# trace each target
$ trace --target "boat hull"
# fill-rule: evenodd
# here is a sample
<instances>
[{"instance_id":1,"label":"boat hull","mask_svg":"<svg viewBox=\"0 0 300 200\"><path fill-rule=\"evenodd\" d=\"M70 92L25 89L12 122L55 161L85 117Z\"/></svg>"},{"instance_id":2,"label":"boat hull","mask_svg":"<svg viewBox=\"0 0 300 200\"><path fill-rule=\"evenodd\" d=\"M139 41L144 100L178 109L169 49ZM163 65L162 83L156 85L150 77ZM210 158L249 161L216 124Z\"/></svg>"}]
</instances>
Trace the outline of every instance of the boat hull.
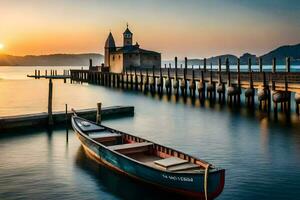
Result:
<instances>
[{"instance_id":1,"label":"boat hull","mask_svg":"<svg viewBox=\"0 0 300 200\"><path fill-rule=\"evenodd\" d=\"M176 192L181 194L199 198L201 199L205 199L204 184L204 173L177 173L167 172L159 170L140 164L125 156L123 156L100 145L95 142L79 131L74 127L73 127L86 152L96 160L101 163L120 173L124 174L133 178L150 184L158 187L165 190ZM222 191L224 186L225 174L225 170L217 170L209 173L208 180L207 193L208 199L213 199L219 195Z\"/></svg>"}]
</instances>

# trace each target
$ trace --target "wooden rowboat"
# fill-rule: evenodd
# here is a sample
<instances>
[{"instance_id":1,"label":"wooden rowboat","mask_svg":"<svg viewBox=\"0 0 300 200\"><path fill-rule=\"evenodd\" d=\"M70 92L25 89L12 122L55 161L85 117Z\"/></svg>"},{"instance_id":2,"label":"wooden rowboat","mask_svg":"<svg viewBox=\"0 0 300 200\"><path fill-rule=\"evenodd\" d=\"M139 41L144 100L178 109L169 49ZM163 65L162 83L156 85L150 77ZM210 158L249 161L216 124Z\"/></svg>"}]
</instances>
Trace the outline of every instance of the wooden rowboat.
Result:
<instances>
[{"instance_id":1,"label":"wooden rowboat","mask_svg":"<svg viewBox=\"0 0 300 200\"><path fill-rule=\"evenodd\" d=\"M95 123L79 117L75 114L71 118L73 128L87 154L92 157L100 163L103 164L116 171L138 180L145 182L162 189L201 199L213 199L221 193L224 187L225 173L225 169L219 169L204 161L176 150L154 143L142 138L138 137L101 125Z\"/></svg>"}]
</instances>

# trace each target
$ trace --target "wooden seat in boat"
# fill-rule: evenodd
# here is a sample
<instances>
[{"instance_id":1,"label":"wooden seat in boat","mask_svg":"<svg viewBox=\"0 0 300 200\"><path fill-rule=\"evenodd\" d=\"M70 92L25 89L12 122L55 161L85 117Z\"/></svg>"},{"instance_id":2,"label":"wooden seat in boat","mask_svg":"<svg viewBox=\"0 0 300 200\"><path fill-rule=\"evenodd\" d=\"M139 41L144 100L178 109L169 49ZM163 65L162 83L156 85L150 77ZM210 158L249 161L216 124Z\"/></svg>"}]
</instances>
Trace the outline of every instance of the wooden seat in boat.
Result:
<instances>
[{"instance_id":1,"label":"wooden seat in boat","mask_svg":"<svg viewBox=\"0 0 300 200\"><path fill-rule=\"evenodd\" d=\"M167 169L170 167L186 163L188 163L188 161L186 160L181 159L177 157L168 157L170 158L161 159L153 162L157 165L159 165L159 166L164 168Z\"/></svg>"},{"instance_id":2,"label":"wooden seat in boat","mask_svg":"<svg viewBox=\"0 0 300 200\"><path fill-rule=\"evenodd\" d=\"M148 142L142 142L140 143L130 143L117 145L109 146L108 148L111 150L117 151L123 154L128 154L144 152L149 150L149 147L153 146L153 144Z\"/></svg>"},{"instance_id":3,"label":"wooden seat in boat","mask_svg":"<svg viewBox=\"0 0 300 200\"><path fill-rule=\"evenodd\" d=\"M97 132L89 133L89 137L97 141L98 142L108 142L115 141L123 135L115 133L114 133L107 131L105 132Z\"/></svg>"},{"instance_id":4,"label":"wooden seat in boat","mask_svg":"<svg viewBox=\"0 0 300 200\"><path fill-rule=\"evenodd\" d=\"M166 169L169 171L175 172L176 171L182 171L196 169L200 169L200 166L193 163L185 163L181 164L169 167Z\"/></svg>"}]
</instances>

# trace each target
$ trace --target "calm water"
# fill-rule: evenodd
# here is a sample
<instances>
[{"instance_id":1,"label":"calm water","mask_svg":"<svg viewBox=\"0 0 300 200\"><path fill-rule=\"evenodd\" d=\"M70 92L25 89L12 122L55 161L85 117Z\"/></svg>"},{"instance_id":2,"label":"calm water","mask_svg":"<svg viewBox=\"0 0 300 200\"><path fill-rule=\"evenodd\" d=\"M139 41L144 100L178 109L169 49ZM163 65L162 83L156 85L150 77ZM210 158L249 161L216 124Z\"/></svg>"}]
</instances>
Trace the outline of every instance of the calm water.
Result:
<instances>
[{"instance_id":1,"label":"calm water","mask_svg":"<svg viewBox=\"0 0 300 200\"><path fill-rule=\"evenodd\" d=\"M115 105L135 105L135 117L105 121L104 124L189 153L226 169L226 181L224 191L218 199L300 199L300 119L293 115L290 123L280 120L277 124L259 112L251 113L246 110L234 111L217 105L213 107L200 107L198 101L194 105L189 102L175 101L171 99L147 96L139 93L121 91L92 85L65 84L57 79L54 83L54 110L62 110L65 103L77 109L82 108L95 107L96 102L102 101L104 106ZM162 194L134 181L114 173L96 164L85 156L79 142L74 136L73 131L69 130L69 140L66 142L66 132L63 127L52 130L40 129L26 130L0 135L0 199L145 199L176 198L168 194ZM48 81L27 79L24 74L32 73L34 68L17 67L0 67L0 116L46 111Z\"/></svg>"}]
</instances>

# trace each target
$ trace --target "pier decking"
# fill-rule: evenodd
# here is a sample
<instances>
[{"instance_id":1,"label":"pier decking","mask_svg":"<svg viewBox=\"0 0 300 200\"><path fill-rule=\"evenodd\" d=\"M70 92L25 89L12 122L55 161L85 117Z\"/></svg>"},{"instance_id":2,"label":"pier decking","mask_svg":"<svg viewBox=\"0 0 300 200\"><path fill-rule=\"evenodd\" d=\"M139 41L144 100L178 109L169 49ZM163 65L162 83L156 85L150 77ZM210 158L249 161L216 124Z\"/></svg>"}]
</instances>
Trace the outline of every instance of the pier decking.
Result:
<instances>
[{"instance_id":1,"label":"pier decking","mask_svg":"<svg viewBox=\"0 0 300 200\"><path fill-rule=\"evenodd\" d=\"M49 115L46 111L42 113L40 113L21 115L4 117L0 117L0 132L13 129L31 127L37 127L48 126L48 121ZM105 107L101 109L101 118L105 120L109 118L119 117L134 116L134 107L130 106L113 106L111 107ZM92 107L91 109L87 109L77 110L78 115L90 120L95 121L96 117L97 109ZM52 115L54 124L62 124L66 122L66 115L65 111L60 111L56 112L54 111ZM68 112L67 119L70 120L71 116L71 112Z\"/></svg>"}]
</instances>

